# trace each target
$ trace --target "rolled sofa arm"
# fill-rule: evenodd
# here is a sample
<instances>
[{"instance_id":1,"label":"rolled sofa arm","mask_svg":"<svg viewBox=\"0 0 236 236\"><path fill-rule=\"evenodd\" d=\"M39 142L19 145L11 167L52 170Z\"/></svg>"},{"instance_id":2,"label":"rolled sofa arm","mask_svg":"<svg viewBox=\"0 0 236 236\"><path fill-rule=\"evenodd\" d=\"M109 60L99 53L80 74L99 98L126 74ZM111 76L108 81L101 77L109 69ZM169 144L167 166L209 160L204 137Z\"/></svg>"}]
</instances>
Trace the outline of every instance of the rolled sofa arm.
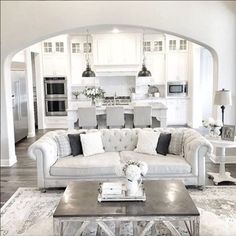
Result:
<instances>
[{"instance_id":1,"label":"rolled sofa arm","mask_svg":"<svg viewBox=\"0 0 236 236\"><path fill-rule=\"evenodd\" d=\"M37 141L35 142L29 147L28 151L29 157L37 161L37 167L38 187L40 188L44 188L44 181L45 177L49 177L50 175L49 170L50 172L50 167L55 163L58 157L57 154L58 150L57 149L57 145L55 141L54 137L56 134L56 132L52 131L46 134Z\"/></svg>"},{"instance_id":2,"label":"rolled sofa arm","mask_svg":"<svg viewBox=\"0 0 236 236\"><path fill-rule=\"evenodd\" d=\"M198 185L205 185L205 158L206 156L211 154L213 150L212 144L205 138L196 131L191 129L190 129L185 132L184 137L184 156L187 161L191 164L192 169L192 173L196 176L198 176Z\"/></svg>"}]
</instances>

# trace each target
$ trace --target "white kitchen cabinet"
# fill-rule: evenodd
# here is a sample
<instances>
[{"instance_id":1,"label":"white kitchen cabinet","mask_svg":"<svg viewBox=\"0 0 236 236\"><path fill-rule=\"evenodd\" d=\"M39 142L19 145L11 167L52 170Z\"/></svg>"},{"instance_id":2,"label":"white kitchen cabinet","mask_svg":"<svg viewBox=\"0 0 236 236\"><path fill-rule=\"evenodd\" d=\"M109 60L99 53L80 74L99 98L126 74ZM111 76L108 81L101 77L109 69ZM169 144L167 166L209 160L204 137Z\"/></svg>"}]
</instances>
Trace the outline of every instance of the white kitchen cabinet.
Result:
<instances>
[{"instance_id":1,"label":"white kitchen cabinet","mask_svg":"<svg viewBox=\"0 0 236 236\"><path fill-rule=\"evenodd\" d=\"M175 52L171 53L167 53L166 56L167 75L167 81L188 81L188 53L186 52L178 53L180 52Z\"/></svg>"},{"instance_id":2,"label":"white kitchen cabinet","mask_svg":"<svg viewBox=\"0 0 236 236\"><path fill-rule=\"evenodd\" d=\"M165 84L165 54L161 53L150 53L146 54L146 65L147 69L151 72L153 80L153 84Z\"/></svg>"},{"instance_id":3,"label":"white kitchen cabinet","mask_svg":"<svg viewBox=\"0 0 236 236\"><path fill-rule=\"evenodd\" d=\"M167 114L167 124L170 125L186 125L188 122L188 107L189 99L187 98L171 98L167 99L167 109L168 107Z\"/></svg>"},{"instance_id":4,"label":"white kitchen cabinet","mask_svg":"<svg viewBox=\"0 0 236 236\"><path fill-rule=\"evenodd\" d=\"M44 76L63 76L67 75L67 60L66 56L48 55L43 55L43 72Z\"/></svg>"},{"instance_id":5,"label":"white kitchen cabinet","mask_svg":"<svg viewBox=\"0 0 236 236\"><path fill-rule=\"evenodd\" d=\"M43 68L43 72L44 76L66 76L67 74L67 65L68 61L67 52L67 37L66 35L63 35L55 37L42 42L42 48Z\"/></svg>"},{"instance_id":6,"label":"white kitchen cabinet","mask_svg":"<svg viewBox=\"0 0 236 236\"><path fill-rule=\"evenodd\" d=\"M141 34L133 33L128 34L99 34L93 35L93 53L94 65L98 66L113 65L137 65L141 63Z\"/></svg>"}]
</instances>

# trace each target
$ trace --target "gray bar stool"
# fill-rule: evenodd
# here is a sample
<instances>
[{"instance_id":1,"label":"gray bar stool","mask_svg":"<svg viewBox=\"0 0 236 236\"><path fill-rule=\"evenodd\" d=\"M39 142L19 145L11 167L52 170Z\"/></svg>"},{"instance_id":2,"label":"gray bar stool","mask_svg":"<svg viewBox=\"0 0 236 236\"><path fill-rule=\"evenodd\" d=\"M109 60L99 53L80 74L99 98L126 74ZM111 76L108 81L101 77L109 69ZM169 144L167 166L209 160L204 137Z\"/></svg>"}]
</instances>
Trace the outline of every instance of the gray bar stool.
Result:
<instances>
[{"instance_id":1,"label":"gray bar stool","mask_svg":"<svg viewBox=\"0 0 236 236\"><path fill-rule=\"evenodd\" d=\"M123 106L107 106L106 109L106 118L107 128L114 127L124 127L125 125L124 113L124 109Z\"/></svg>"},{"instance_id":2,"label":"gray bar stool","mask_svg":"<svg viewBox=\"0 0 236 236\"><path fill-rule=\"evenodd\" d=\"M134 127L151 127L152 125L152 110L151 106L134 106Z\"/></svg>"},{"instance_id":3,"label":"gray bar stool","mask_svg":"<svg viewBox=\"0 0 236 236\"><path fill-rule=\"evenodd\" d=\"M79 107L78 110L78 114L79 128L98 128L97 122L96 111L96 107L94 106L91 106L87 107Z\"/></svg>"}]
</instances>

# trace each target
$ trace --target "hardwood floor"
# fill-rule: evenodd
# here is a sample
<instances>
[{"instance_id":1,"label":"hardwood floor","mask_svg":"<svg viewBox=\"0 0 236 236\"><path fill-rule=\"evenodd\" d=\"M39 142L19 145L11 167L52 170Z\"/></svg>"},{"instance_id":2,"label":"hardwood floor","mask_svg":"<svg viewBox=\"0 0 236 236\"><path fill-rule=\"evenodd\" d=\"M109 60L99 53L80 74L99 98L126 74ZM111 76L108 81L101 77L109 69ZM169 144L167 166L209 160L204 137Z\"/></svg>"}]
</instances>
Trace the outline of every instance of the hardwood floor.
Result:
<instances>
[{"instance_id":1,"label":"hardwood floor","mask_svg":"<svg viewBox=\"0 0 236 236\"><path fill-rule=\"evenodd\" d=\"M28 147L34 142L38 139L44 134L50 130L39 130L34 138L25 139L16 144L16 148L17 162L14 166L10 167L5 167L1 168L1 207L12 195L19 187L37 187L37 177L36 162L28 157L27 152ZM212 163L206 163L206 171L218 172L220 166ZM236 178L236 165L230 165L226 165L226 170L231 172L231 175ZM213 185L213 181L206 176L206 185ZM225 185L231 183L222 183L218 185Z\"/></svg>"}]
</instances>

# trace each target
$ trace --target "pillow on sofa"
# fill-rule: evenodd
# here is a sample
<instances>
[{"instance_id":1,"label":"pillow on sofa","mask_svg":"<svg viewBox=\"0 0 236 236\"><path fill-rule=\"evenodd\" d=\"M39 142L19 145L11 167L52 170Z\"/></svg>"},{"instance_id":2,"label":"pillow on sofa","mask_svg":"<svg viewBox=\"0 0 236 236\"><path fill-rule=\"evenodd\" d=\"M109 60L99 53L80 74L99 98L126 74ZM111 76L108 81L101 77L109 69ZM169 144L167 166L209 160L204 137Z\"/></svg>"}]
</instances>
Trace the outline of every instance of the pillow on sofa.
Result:
<instances>
[{"instance_id":1,"label":"pillow on sofa","mask_svg":"<svg viewBox=\"0 0 236 236\"><path fill-rule=\"evenodd\" d=\"M83 150L82 148L80 134L85 134L85 132L81 132L83 133L72 134L68 134L69 141L72 153L73 156L77 156L78 155L83 154Z\"/></svg>"},{"instance_id":2,"label":"pillow on sofa","mask_svg":"<svg viewBox=\"0 0 236 236\"><path fill-rule=\"evenodd\" d=\"M97 154L102 153L104 153L103 145L101 135L102 134L98 131L99 132L94 132L83 134L80 135L82 147L83 153L84 156L88 156Z\"/></svg>"},{"instance_id":3,"label":"pillow on sofa","mask_svg":"<svg viewBox=\"0 0 236 236\"><path fill-rule=\"evenodd\" d=\"M183 151L183 132L182 132L175 131L171 133L171 139L169 147L169 153L177 155L182 155Z\"/></svg>"},{"instance_id":4,"label":"pillow on sofa","mask_svg":"<svg viewBox=\"0 0 236 236\"><path fill-rule=\"evenodd\" d=\"M166 156L168 152L169 148L169 146L171 139L171 134L169 133L161 133L159 137L156 149L157 154L158 153Z\"/></svg>"},{"instance_id":5,"label":"pillow on sofa","mask_svg":"<svg viewBox=\"0 0 236 236\"><path fill-rule=\"evenodd\" d=\"M157 154L156 151L157 144L160 133L159 132L155 132L151 131L140 130L138 134L138 139L137 148L133 150L136 152L143 153L144 153L152 155L156 155Z\"/></svg>"},{"instance_id":6,"label":"pillow on sofa","mask_svg":"<svg viewBox=\"0 0 236 236\"><path fill-rule=\"evenodd\" d=\"M55 138L57 144L58 150L58 156L61 157L65 157L71 155L71 149L69 141L69 139L66 133L61 133L63 134L56 135Z\"/></svg>"}]
</instances>

